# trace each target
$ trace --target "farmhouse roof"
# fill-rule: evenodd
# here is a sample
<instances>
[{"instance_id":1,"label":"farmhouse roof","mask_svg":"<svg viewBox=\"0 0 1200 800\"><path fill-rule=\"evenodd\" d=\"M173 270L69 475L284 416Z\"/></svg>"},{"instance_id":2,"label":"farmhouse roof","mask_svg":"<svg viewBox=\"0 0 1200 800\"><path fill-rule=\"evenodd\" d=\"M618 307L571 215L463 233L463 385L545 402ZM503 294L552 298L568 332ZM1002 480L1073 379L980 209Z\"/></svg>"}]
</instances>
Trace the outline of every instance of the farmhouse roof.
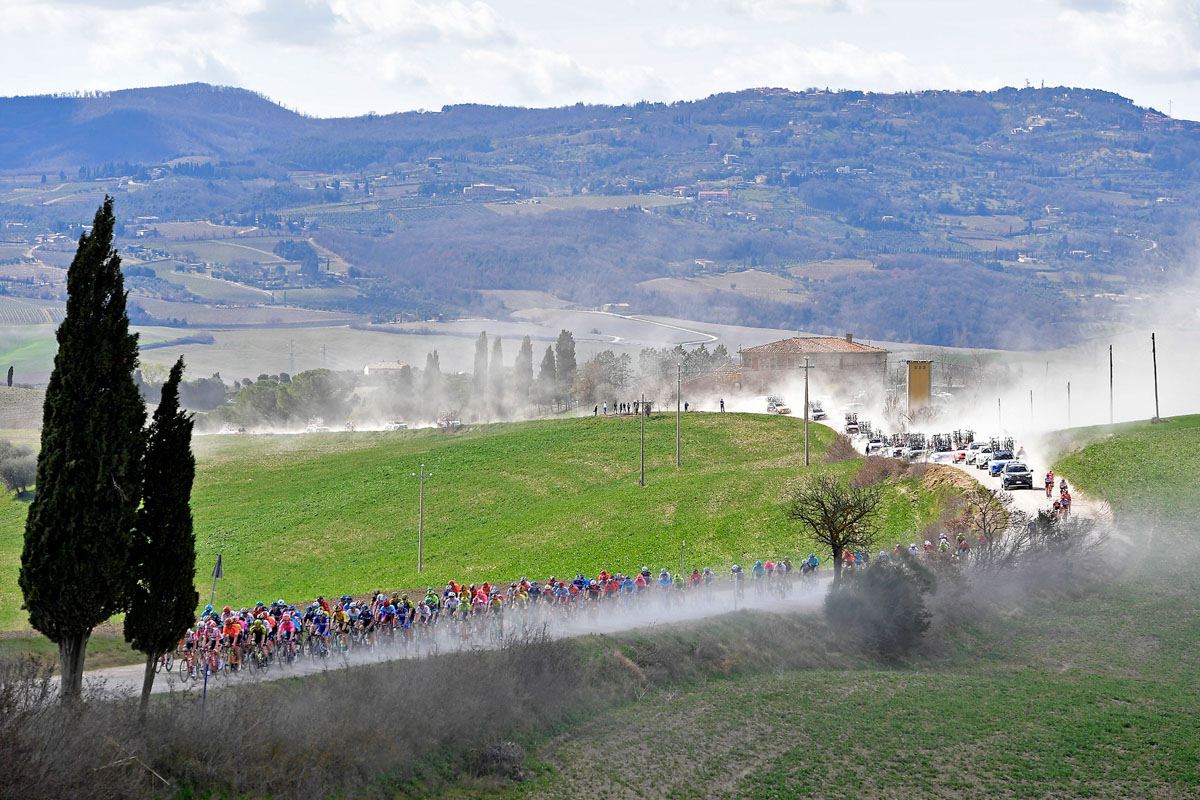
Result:
<instances>
[{"instance_id":1,"label":"farmhouse roof","mask_svg":"<svg viewBox=\"0 0 1200 800\"><path fill-rule=\"evenodd\" d=\"M375 362L367 364L365 368L370 371L396 371L401 370L408 365L404 362L398 361L384 361L380 362Z\"/></svg>"},{"instance_id":2,"label":"farmhouse roof","mask_svg":"<svg viewBox=\"0 0 1200 800\"><path fill-rule=\"evenodd\" d=\"M885 353L885 350L855 341L849 335L845 338L821 336L812 337L795 337L748 348L743 348L741 353L755 355L833 353Z\"/></svg>"}]
</instances>

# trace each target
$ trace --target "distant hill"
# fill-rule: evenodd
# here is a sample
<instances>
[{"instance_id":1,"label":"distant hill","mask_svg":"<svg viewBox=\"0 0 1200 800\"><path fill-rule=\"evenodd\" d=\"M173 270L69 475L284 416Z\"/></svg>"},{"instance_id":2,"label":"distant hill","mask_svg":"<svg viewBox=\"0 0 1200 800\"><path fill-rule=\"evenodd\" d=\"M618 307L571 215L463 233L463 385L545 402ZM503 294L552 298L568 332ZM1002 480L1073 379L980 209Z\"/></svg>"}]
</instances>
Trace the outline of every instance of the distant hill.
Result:
<instances>
[{"instance_id":1,"label":"distant hill","mask_svg":"<svg viewBox=\"0 0 1200 800\"><path fill-rule=\"evenodd\" d=\"M684 102L532 109L460 104L436 111L328 119L309 118L242 89L193 84L81 96L0 99L0 225L17 240L8 259L62 263L52 246L29 256L19 247L41 232L75 232L105 192L116 195L118 213L133 235L155 237L157 251L179 257L178 240L197 238L146 224L199 220L254 230L255 235L302 235L322 250L329 274L307 274L307 285L271 272L248 248L208 250L200 269L261 288L337 288L295 296L314 306L378 318L505 313L486 291L538 289L588 308L618 302L642 312L953 345L1040 347L1066 332L1121 317L1129 297L1157 291L1190 268L1198 240L1189 210L1200 203L1200 124L1168 117L1108 91L1064 87L881 94L853 91L753 89ZM46 297L15 272L10 292ZM770 274L770 282L738 280L746 268Z\"/></svg>"},{"instance_id":2,"label":"distant hill","mask_svg":"<svg viewBox=\"0 0 1200 800\"><path fill-rule=\"evenodd\" d=\"M191 154L234 159L279 138L300 135L312 121L247 90L201 84L125 90L86 96L39 96L0 99L0 168L59 168L110 162L156 163Z\"/></svg>"}]
</instances>

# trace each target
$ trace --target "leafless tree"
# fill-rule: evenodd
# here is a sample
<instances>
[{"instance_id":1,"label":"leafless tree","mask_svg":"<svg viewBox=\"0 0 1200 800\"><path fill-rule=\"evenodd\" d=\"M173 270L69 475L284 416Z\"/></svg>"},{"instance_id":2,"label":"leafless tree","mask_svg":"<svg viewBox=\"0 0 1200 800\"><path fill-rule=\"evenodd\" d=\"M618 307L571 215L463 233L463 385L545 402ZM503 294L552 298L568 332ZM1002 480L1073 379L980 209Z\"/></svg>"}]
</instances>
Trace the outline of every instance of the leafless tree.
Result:
<instances>
[{"instance_id":1,"label":"leafless tree","mask_svg":"<svg viewBox=\"0 0 1200 800\"><path fill-rule=\"evenodd\" d=\"M800 523L814 540L830 549L833 558L835 583L840 582L844 551L870 547L876 533L882 494L877 486L853 486L832 476L822 476L804 485L793 496L784 512L788 520Z\"/></svg>"}]
</instances>

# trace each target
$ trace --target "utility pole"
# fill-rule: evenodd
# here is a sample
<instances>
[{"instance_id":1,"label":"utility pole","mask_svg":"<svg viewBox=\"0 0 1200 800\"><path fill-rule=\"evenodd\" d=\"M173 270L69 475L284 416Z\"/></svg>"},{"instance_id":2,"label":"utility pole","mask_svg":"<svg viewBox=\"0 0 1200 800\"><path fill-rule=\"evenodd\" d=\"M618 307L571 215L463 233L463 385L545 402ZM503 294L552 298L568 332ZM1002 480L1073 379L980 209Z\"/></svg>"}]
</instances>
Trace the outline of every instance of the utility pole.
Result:
<instances>
[{"instance_id":1,"label":"utility pole","mask_svg":"<svg viewBox=\"0 0 1200 800\"><path fill-rule=\"evenodd\" d=\"M1110 343L1109 348L1110 385L1110 425L1114 424L1114 382L1113 359L1113 347Z\"/></svg>"},{"instance_id":2,"label":"utility pole","mask_svg":"<svg viewBox=\"0 0 1200 800\"><path fill-rule=\"evenodd\" d=\"M681 540L681 552L680 571L680 575L683 576L685 568L685 562L686 540Z\"/></svg>"},{"instance_id":3,"label":"utility pole","mask_svg":"<svg viewBox=\"0 0 1200 800\"><path fill-rule=\"evenodd\" d=\"M1002 419L1001 398L997 397L998 421L998 428L999 432L1003 433Z\"/></svg>"},{"instance_id":4,"label":"utility pole","mask_svg":"<svg viewBox=\"0 0 1200 800\"><path fill-rule=\"evenodd\" d=\"M290 373L295 374L294 339L289 339L290 365Z\"/></svg>"},{"instance_id":5,"label":"utility pole","mask_svg":"<svg viewBox=\"0 0 1200 800\"><path fill-rule=\"evenodd\" d=\"M809 466L810 462L809 447L809 382L810 358L806 356L804 360L805 382L804 409L805 461L805 466Z\"/></svg>"},{"instance_id":6,"label":"utility pole","mask_svg":"<svg viewBox=\"0 0 1200 800\"><path fill-rule=\"evenodd\" d=\"M1156 337L1154 332L1151 336L1152 344L1152 354L1154 382L1155 406L1155 412L1154 421L1160 420L1159 405L1159 399L1157 373L1156 342Z\"/></svg>"},{"instance_id":7,"label":"utility pole","mask_svg":"<svg viewBox=\"0 0 1200 800\"><path fill-rule=\"evenodd\" d=\"M422 572L423 568L423 490L424 480L432 477L432 473L426 473L424 464L421 463L420 473L412 473L412 477L419 477L419 516L418 539L418 573Z\"/></svg>"},{"instance_id":8,"label":"utility pole","mask_svg":"<svg viewBox=\"0 0 1200 800\"><path fill-rule=\"evenodd\" d=\"M676 468L680 467L681 463L681 415L680 411L681 401L681 383L682 365L680 362L677 366L677 420L676 443Z\"/></svg>"},{"instance_id":9,"label":"utility pole","mask_svg":"<svg viewBox=\"0 0 1200 800\"><path fill-rule=\"evenodd\" d=\"M640 474L639 485L645 487L645 399L644 392L641 396L639 408L640 424Z\"/></svg>"},{"instance_id":10,"label":"utility pole","mask_svg":"<svg viewBox=\"0 0 1200 800\"><path fill-rule=\"evenodd\" d=\"M1030 391L1030 405L1031 423L1031 427L1035 424L1034 401L1034 393L1032 389Z\"/></svg>"},{"instance_id":11,"label":"utility pole","mask_svg":"<svg viewBox=\"0 0 1200 800\"><path fill-rule=\"evenodd\" d=\"M1069 380L1067 383L1067 418L1068 428L1072 427L1071 426L1071 383Z\"/></svg>"}]
</instances>

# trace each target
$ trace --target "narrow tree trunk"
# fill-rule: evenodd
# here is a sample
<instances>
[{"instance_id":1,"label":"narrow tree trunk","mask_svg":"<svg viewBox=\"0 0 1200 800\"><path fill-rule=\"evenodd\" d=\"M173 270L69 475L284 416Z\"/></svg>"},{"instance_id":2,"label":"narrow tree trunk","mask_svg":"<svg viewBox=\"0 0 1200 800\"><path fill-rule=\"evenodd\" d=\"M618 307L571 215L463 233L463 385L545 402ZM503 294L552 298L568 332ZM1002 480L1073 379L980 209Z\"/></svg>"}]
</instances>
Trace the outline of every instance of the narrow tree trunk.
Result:
<instances>
[{"instance_id":1,"label":"narrow tree trunk","mask_svg":"<svg viewBox=\"0 0 1200 800\"><path fill-rule=\"evenodd\" d=\"M140 715L144 717L147 709L155 677L155 668L158 654L152 653L147 654L146 668L143 683L139 711Z\"/></svg>"},{"instance_id":2,"label":"narrow tree trunk","mask_svg":"<svg viewBox=\"0 0 1200 800\"><path fill-rule=\"evenodd\" d=\"M69 635L59 641L60 673L60 696L65 701L79 701L81 694L84 661L86 647L91 631L83 632Z\"/></svg>"},{"instance_id":3,"label":"narrow tree trunk","mask_svg":"<svg viewBox=\"0 0 1200 800\"><path fill-rule=\"evenodd\" d=\"M840 549L833 551L834 581L834 585L840 582L842 574L843 560L843 551Z\"/></svg>"}]
</instances>

